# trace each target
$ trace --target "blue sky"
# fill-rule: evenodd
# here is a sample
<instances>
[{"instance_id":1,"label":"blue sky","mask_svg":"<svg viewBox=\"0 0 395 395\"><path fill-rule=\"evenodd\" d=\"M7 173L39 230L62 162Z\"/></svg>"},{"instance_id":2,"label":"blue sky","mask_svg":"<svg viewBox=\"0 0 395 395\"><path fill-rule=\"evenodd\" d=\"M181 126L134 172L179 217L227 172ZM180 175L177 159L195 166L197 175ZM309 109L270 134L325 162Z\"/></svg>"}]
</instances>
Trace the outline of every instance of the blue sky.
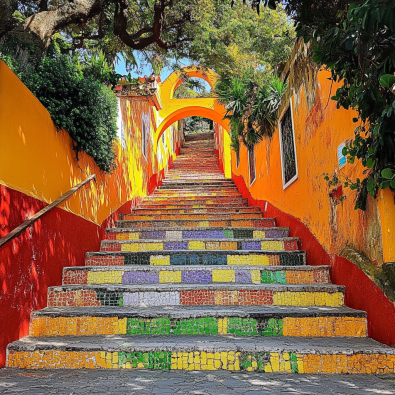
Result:
<instances>
[{"instance_id":1,"label":"blue sky","mask_svg":"<svg viewBox=\"0 0 395 395\"><path fill-rule=\"evenodd\" d=\"M138 66L135 70L131 72L131 77L136 77L140 76L142 77L146 75L149 76L153 71L150 65L145 65L142 58L141 53L135 50L135 56ZM128 74L127 70L126 72L125 62L122 56L119 55L120 60L118 62L115 66L115 69L117 73L124 75ZM160 76L163 81L170 75L173 70L169 67L165 67L162 71ZM180 61L182 65L186 65L191 64L186 58Z\"/></svg>"}]
</instances>

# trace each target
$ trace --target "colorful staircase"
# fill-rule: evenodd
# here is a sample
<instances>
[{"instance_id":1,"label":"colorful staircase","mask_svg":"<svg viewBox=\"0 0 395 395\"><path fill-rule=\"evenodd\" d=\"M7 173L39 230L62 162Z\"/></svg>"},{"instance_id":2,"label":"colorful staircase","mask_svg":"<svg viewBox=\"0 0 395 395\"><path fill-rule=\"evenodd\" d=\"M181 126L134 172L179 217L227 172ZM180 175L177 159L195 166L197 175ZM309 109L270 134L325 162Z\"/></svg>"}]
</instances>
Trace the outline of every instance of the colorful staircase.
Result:
<instances>
[{"instance_id":1,"label":"colorful staircase","mask_svg":"<svg viewBox=\"0 0 395 395\"><path fill-rule=\"evenodd\" d=\"M306 266L306 254L298 249L298 239L290 237L288 228L277 227L275 218L265 218L258 207L249 207L231 180L225 179L219 168L212 140L187 142L159 189L130 214L124 215L115 228L107 229L107 236L101 245L101 251L87 253L85 266L64 268L63 285L48 288L48 307L31 314L30 336L8 345L8 366L23 368L103 368L194 370L212 370L216 369L292 373L394 373L395 349L381 344L367 337L366 313L343 306L345 287L331 284L328 266Z\"/></svg>"}]
</instances>

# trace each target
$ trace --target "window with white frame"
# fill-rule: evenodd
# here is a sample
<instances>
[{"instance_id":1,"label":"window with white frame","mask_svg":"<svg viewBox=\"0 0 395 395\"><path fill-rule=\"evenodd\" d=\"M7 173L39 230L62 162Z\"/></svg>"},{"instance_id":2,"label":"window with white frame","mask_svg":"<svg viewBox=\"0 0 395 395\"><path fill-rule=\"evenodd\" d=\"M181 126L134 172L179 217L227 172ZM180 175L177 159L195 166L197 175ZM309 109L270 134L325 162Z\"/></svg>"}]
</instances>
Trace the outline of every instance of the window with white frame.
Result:
<instances>
[{"instance_id":1,"label":"window with white frame","mask_svg":"<svg viewBox=\"0 0 395 395\"><path fill-rule=\"evenodd\" d=\"M255 145L251 146L248 146L248 155L249 167L249 171L250 185L252 185L256 178L255 156Z\"/></svg>"},{"instance_id":2,"label":"window with white frame","mask_svg":"<svg viewBox=\"0 0 395 395\"><path fill-rule=\"evenodd\" d=\"M284 113L280 121L279 127L280 137L281 163L282 171L283 189L285 189L295 181L298 177L297 159L296 150L294 128L293 116L292 107L292 98L289 106Z\"/></svg>"}]
</instances>

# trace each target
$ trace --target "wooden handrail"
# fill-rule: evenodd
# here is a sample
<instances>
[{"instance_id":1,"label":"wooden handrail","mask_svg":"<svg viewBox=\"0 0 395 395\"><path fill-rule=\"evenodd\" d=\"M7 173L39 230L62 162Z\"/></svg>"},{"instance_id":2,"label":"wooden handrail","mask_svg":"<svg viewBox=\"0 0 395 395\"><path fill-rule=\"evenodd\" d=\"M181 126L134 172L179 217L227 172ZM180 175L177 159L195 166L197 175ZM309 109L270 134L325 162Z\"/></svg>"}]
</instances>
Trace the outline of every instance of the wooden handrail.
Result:
<instances>
[{"instance_id":1,"label":"wooden handrail","mask_svg":"<svg viewBox=\"0 0 395 395\"><path fill-rule=\"evenodd\" d=\"M83 186L94 179L95 179L96 175L95 174L90 176L85 180L74 187L53 202L49 204L30 218L17 227L4 237L0 239L0 248L9 241L13 239L30 226L45 214L61 203Z\"/></svg>"}]
</instances>

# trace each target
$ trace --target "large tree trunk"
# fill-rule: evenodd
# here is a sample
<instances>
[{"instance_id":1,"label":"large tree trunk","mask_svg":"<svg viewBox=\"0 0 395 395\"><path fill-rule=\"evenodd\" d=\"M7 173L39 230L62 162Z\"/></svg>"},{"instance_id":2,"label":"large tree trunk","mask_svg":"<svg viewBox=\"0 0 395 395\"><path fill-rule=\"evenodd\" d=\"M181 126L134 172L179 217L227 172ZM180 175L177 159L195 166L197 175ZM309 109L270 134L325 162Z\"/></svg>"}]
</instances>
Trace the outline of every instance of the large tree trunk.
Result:
<instances>
[{"instance_id":1,"label":"large tree trunk","mask_svg":"<svg viewBox=\"0 0 395 395\"><path fill-rule=\"evenodd\" d=\"M55 10L38 12L26 19L23 24L9 31L3 35L0 44L5 45L13 50L15 59L18 60L22 67L30 61L29 59L32 55L40 59L45 53L51 41L52 36L63 28L74 23L84 23L99 13L104 7L104 0L76 0L73 2L67 2L62 6ZM14 0L0 0L0 6L5 2L9 2Z\"/></svg>"}]
</instances>

